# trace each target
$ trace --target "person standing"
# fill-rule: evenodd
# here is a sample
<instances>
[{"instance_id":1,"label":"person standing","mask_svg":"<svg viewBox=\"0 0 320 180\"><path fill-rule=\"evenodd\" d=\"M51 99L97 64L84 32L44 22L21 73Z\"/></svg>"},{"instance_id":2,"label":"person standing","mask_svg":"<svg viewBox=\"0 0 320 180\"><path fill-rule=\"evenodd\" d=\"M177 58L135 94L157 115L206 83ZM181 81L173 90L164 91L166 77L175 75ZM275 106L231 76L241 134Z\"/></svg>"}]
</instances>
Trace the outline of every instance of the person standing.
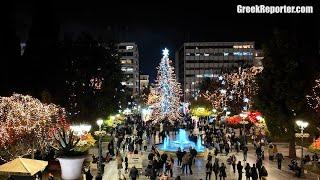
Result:
<instances>
[{"instance_id":1,"label":"person standing","mask_svg":"<svg viewBox=\"0 0 320 180\"><path fill-rule=\"evenodd\" d=\"M243 146L243 156L244 160L242 161L246 161L247 159L248 147L247 146Z\"/></svg>"},{"instance_id":2,"label":"person standing","mask_svg":"<svg viewBox=\"0 0 320 180\"><path fill-rule=\"evenodd\" d=\"M188 153L184 154L184 155L182 159L182 173L184 173L184 171L187 175L187 167L189 160L189 153Z\"/></svg>"},{"instance_id":3,"label":"person standing","mask_svg":"<svg viewBox=\"0 0 320 180\"><path fill-rule=\"evenodd\" d=\"M121 156L119 152L117 152L116 160L117 162L117 166L119 177L121 176L121 171L123 167L122 168L122 163L123 161Z\"/></svg>"},{"instance_id":4,"label":"person standing","mask_svg":"<svg viewBox=\"0 0 320 180\"><path fill-rule=\"evenodd\" d=\"M139 175L139 173L135 166L133 166L130 171L129 176L131 179L132 180L136 180Z\"/></svg>"},{"instance_id":5,"label":"person standing","mask_svg":"<svg viewBox=\"0 0 320 180\"><path fill-rule=\"evenodd\" d=\"M225 180L226 176L227 176L226 173L226 168L224 164L225 163L222 163L219 169L219 172L220 180Z\"/></svg>"},{"instance_id":6,"label":"person standing","mask_svg":"<svg viewBox=\"0 0 320 180\"><path fill-rule=\"evenodd\" d=\"M207 161L211 161L210 162L212 161L212 156L210 151L208 154Z\"/></svg>"},{"instance_id":7,"label":"person standing","mask_svg":"<svg viewBox=\"0 0 320 180\"><path fill-rule=\"evenodd\" d=\"M190 150L190 152L192 156L192 158L194 161L195 163L195 159L196 157L198 152L197 151L193 146Z\"/></svg>"},{"instance_id":8,"label":"person standing","mask_svg":"<svg viewBox=\"0 0 320 180\"><path fill-rule=\"evenodd\" d=\"M236 162L237 160L235 155L232 155L231 158L231 162L233 169L234 174L236 171Z\"/></svg>"},{"instance_id":9,"label":"person standing","mask_svg":"<svg viewBox=\"0 0 320 180\"><path fill-rule=\"evenodd\" d=\"M251 174L252 180L257 180L258 178L257 168L256 167L254 163L252 168L251 166Z\"/></svg>"},{"instance_id":10,"label":"person standing","mask_svg":"<svg viewBox=\"0 0 320 180\"><path fill-rule=\"evenodd\" d=\"M242 180L242 172L243 166L241 165L241 161L238 161L237 167L238 175L238 180Z\"/></svg>"},{"instance_id":11,"label":"person standing","mask_svg":"<svg viewBox=\"0 0 320 180\"><path fill-rule=\"evenodd\" d=\"M257 160L256 167L259 173L259 177L261 180L261 174L260 174L262 166L262 158L258 158Z\"/></svg>"},{"instance_id":12,"label":"person standing","mask_svg":"<svg viewBox=\"0 0 320 180\"><path fill-rule=\"evenodd\" d=\"M266 166L262 166L261 171L260 169L259 176L260 180L263 179L265 179L266 176L267 178L268 174L268 173L265 167Z\"/></svg>"},{"instance_id":13,"label":"person standing","mask_svg":"<svg viewBox=\"0 0 320 180\"><path fill-rule=\"evenodd\" d=\"M144 139L143 142L144 152L145 150L146 152L148 143L147 139Z\"/></svg>"},{"instance_id":14,"label":"person standing","mask_svg":"<svg viewBox=\"0 0 320 180\"><path fill-rule=\"evenodd\" d=\"M283 153L277 153L276 157L277 159L278 169L280 169L281 171L282 160L284 160L284 158L282 154Z\"/></svg>"},{"instance_id":15,"label":"person standing","mask_svg":"<svg viewBox=\"0 0 320 180\"><path fill-rule=\"evenodd\" d=\"M274 157L273 150L274 147L272 143L270 143L268 147L269 160L272 161L273 161Z\"/></svg>"},{"instance_id":16,"label":"person standing","mask_svg":"<svg viewBox=\"0 0 320 180\"><path fill-rule=\"evenodd\" d=\"M215 175L216 179L217 180L218 179L219 167L219 161L216 157L214 164L213 165L213 171Z\"/></svg>"},{"instance_id":17,"label":"person standing","mask_svg":"<svg viewBox=\"0 0 320 180\"><path fill-rule=\"evenodd\" d=\"M207 179L211 180L212 169L213 167L211 161L208 160L206 164L206 180L209 180Z\"/></svg>"},{"instance_id":18,"label":"person standing","mask_svg":"<svg viewBox=\"0 0 320 180\"><path fill-rule=\"evenodd\" d=\"M190 175L192 175L193 174L192 169L193 160L194 158L192 154L191 153L187 153L189 154L188 164Z\"/></svg>"},{"instance_id":19,"label":"person standing","mask_svg":"<svg viewBox=\"0 0 320 180\"><path fill-rule=\"evenodd\" d=\"M183 154L180 147L179 147L176 153L176 154L178 161L178 166L182 166L181 165Z\"/></svg>"},{"instance_id":20,"label":"person standing","mask_svg":"<svg viewBox=\"0 0 320 180\"><path fill-rule=\"evenodd\" d=\"M250 180L251 168L249 164L250 163L247 163L245 168L246 176L246 180Z\"/></svg>"}]
</instances>

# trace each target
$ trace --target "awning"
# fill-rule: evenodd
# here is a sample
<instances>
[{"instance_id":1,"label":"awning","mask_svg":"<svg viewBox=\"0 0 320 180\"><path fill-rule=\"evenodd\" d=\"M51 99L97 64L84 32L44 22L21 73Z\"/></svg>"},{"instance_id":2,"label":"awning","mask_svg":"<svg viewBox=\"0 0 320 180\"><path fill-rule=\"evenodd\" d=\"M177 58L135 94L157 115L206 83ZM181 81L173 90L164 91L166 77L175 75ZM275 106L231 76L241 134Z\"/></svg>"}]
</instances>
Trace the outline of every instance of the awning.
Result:
<instances>
[{"instance_id":1,"label":"awning","mask_svg":"<svg viewBox=\"0 0 320 180\"><path fill-rule=\"evenodd\" d=\"M28 159L19 157L15 159L2 165L0 165L0 174L3 175L9 175L28 176L32 176L38 172L44 170L48 164L48 163L49 162L40 160Z\"/></svg>"}]
</instances>

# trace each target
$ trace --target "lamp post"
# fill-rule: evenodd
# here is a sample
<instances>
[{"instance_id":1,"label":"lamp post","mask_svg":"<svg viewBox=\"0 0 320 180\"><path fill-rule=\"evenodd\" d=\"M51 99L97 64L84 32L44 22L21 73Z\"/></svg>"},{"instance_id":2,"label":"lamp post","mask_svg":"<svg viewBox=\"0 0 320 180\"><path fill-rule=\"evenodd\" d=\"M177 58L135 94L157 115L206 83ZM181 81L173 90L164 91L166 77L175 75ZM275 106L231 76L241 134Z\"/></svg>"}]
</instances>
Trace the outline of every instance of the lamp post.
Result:
<instances>
[{"instance_id":1,"label":"lamp post","mask_svg":"<svg viewBox=\"0 0 320 180\"><path fill-rule=\"evenodd\" d=\"M102 141L101 139L102 135L101 131L101 127L103 123L103 120L102 119L98 119L96 122L99 127L99 131L97 132L96 130L96 135L97 133L99 137L98 152L99 159L97 165L99 166L97 167L98 171L97 178L95 179L102 179Z\"/></svg>"},{"instance_id":2,"label":"lamp post","mask_svg":"<svg viewBox=\"0 0 320 180\"><path fill-rule=\"evenodd\" d=\"M242 119L240 123L241 124L243 124L243 138L244 142L243 142L245 146L246 142L245 137L246 137L245 132L245 125L249 123L246 121L245 120L247 117L248 116L247 113L243 112L239 114L241 115L240 116Z\"/></svg>"},{"instance_id":3,"label":"lamp post","mask_svg":"<svg viewBox=\"0 0 320 180\"><path fill-rule=\"evenodd\" d=\"M308 137L309 135L310 134L304 133L304 129L309 125L309 123L301 120L297 120L296 123L301 131L300 135L299 133L296 133L296 137L301 137L301 176L305 175L304 174L304 170L303 155L303 137Z\"/></svg>"}]
</instances>

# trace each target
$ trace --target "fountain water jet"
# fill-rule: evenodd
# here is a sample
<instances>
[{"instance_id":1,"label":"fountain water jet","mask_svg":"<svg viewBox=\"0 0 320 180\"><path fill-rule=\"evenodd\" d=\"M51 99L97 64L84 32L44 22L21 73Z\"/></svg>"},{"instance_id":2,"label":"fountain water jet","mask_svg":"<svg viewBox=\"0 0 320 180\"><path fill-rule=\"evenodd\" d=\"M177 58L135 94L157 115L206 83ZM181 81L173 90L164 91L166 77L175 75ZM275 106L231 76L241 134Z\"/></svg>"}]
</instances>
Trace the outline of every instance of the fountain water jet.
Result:
<instances>
[{"instance_id":1,"label":"fountain water jet","mask_svg":"<svg viewBox=\"0 0 320 180\"><path fill-rule=\"evenodd\" d=\"M188 151L190 147L194 147L197 151L197 152L201 153L205 151L205 147L201 144L201 139L199 138L197 139L197 143L195 143L192 141L190 141L187 133L185 129L179 129L179 133L176 136L176 140L170 140L169 136L165 138L163 143L158 145L157 147L162 151L166 151L173 152L177 151L179 147L180 147L182 151L184 150Z\"/></svg>"}]
</instances>

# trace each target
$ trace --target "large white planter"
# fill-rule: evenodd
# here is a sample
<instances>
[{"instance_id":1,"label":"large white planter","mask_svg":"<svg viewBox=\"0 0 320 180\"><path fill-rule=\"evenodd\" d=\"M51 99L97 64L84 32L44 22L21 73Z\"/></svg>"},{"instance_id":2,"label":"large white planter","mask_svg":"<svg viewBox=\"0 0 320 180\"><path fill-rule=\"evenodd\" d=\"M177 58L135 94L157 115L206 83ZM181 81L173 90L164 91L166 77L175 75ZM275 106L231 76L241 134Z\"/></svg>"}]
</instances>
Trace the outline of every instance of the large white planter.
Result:
<instances>
[{"instance_id":1,"label":"large white planter","mask_svg":"<svg viewBox=\"0 0 320 180\"><path fill-rule=\"evenodd\" d=\"M85 159L86 158L82 156L80 157L71 157L57 158L59 161L61 168L61 178L64 180L75 180L82 179L82 166Z\"/></svg>"}]
</instances>

